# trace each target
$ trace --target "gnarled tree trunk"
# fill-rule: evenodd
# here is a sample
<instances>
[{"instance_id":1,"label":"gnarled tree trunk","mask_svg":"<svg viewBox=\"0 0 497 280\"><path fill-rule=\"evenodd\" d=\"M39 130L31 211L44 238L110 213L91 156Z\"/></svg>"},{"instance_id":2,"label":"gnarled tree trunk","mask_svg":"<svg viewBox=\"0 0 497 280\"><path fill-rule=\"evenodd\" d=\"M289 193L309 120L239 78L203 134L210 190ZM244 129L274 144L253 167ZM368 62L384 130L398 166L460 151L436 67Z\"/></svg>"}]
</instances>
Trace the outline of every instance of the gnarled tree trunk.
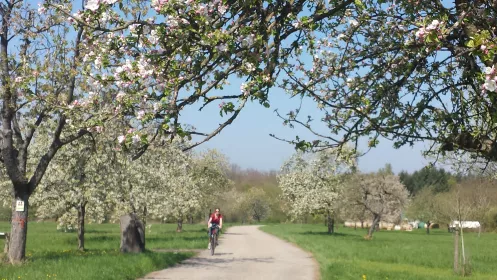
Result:
<instances>
[{"instance_id":1,"label":"gnarled tree trunk","mask_svg":"<svg viewBox=\"0 0 497 280\"><path fill-rule=\"evenodd\" d=\"M12 207L12 213L11 228L9 248L8 257L10 262L14 264L22 261L25 257L25 252L27 236L28 217L29 201L28 203L29 196L27 191L21 191L23 192L16 192L13 202ZM17 209L17 201L22 201L24 204L23 211L16 211L22 209Z\"/></svg>"},{"instance_id":2,"label":"gnarled tree trunk","mask_svg":"<svg viewBox=\"0 0 497 280\"><path fill-rule=\"evenodd\" d=\"M431 225L430 221L427 221L426 224L427 225L426 232L428 234L430 234L430 225Z\"/></svg>"},{"instance_id":3,"label":"gnarled tree trunk","mask_svg":"<svg viewBox=\"0 0 497 280\"><path fill-rule=\"evenodd\" d=\"M82 251L84 251L85 250L84 245L85 224L85 217L86 207L84 203L82 204L81 204L78 210L78 249Z\"/></svg>"},{"instance_id":4,"label":"gnarled tree trunk","mask_svg":"<svg viewBox=\"0 0 497 280\"><path fill-rule=\"evenodd\" d=\"M183 219L181 218L180 217L177 221L177 229L176 231L178 232L182 232Z\"/></svg>"},{"instance_id":5,"label":"gnarled tree trunk","mask_svg":"<svg viewBox=\"0 0 497 280\"><path fill-rule=\"evenodd\" d=\"M374 231L379 222L380 222L381 216L377 214L374 214L372 224L368 232L367 238L368 237L370 239L372 238Z\"/></svg>"}]
</instances>

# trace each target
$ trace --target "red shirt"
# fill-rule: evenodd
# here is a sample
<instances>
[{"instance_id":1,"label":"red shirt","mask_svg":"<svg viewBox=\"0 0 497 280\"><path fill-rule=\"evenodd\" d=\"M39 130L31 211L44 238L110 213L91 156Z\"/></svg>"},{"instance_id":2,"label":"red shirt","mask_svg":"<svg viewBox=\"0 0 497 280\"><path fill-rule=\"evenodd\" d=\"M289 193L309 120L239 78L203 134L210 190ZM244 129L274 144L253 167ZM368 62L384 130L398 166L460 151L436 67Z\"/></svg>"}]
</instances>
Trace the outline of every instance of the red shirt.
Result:
<instances>
[{"instance_id":1,"label":"red shirt","mask_svg":"<svg viewBox=\"0 0 497 280\"><path fill-rule=\"evenodd\" d=\"M216 217L215 213L212 213L210 219L211 217L211 223L213 223L220 224L220 220L222 217L221 213L220 215L219 213L218 217Z\"/></svg>"}]
</instances>

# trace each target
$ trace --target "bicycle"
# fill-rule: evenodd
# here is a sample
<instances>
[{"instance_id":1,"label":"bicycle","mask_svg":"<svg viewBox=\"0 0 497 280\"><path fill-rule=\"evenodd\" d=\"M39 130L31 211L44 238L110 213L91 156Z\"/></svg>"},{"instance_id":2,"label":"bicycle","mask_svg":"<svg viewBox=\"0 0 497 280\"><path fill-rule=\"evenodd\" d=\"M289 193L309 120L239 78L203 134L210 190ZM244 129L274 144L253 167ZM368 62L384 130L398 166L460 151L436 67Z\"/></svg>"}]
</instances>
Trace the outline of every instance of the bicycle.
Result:
<instances>
[{"instance_id":1,"label":"bicycle","mask_svg":"<svg viewBox=\"0 0 497 280\"><path fill-rule=\"evenodd\" d=\"M218 225L212 225L211 228L211 234L210 239L211 244L210 248L211 252L211 256L213 256L215 251L215 248L217 244L218 233L219 227Z\"/></svg>"}]
</instances>

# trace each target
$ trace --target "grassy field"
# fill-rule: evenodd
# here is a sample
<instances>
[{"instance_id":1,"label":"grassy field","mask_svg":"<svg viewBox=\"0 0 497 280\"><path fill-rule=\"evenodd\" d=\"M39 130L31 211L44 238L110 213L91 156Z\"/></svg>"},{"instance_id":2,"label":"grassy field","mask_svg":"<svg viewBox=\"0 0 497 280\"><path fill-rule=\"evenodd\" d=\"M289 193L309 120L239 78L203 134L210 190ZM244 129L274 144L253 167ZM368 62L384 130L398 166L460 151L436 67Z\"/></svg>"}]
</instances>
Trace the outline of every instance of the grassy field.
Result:
<instances>
[{"instance_id":1,"label":"grassy field","mask_svg":"<svg viewBox=\"0 0 497 280\"><path fill-rule=\"evenodd\" d=\"M20 266L15 266L0 264L0 279L68 279L72 280L85 279L97 280L102 279L135 279L149 272L162 269L192 256L193 252L160 252L148 251L143 254L123 254L119 252L120 241L119 224L86 225L85 246L88 250L80 253L77 249L77 238L76 233L70 233L56 232L56 223L39 223L31 222L29 226L27 246L27 263ZM146 249L205 249L208 242L205 225L184 225L183 233L176 233L176 224L153 224L146 234ZM0 231L10 232L9 223L0 223ZM3 250L3 240L0 240L0 246Z\"/></svg>"},{"instance_id":2,"label":"grassy field","mask_svg":"<svg viewBox=\"0 0 497 280\"><path fill-rule=\"evenodd\" d=\"M360 230L349 229L340 227L334 235L325 234L326 228L322 225L268 225L261 228L265 231L291 242L312 253L320 265L322 280L337 279L365 279L369 280L382 279L408 280L433 279L497 279L497 234L490 233L482 234L479 239L475 233L465 233L466 252L470 259L473 272L471 276L463 278L458 277L452 272L453 264L453 250L454 240L452 234L442 230L434 230L428 236L423 229L410 232L388 231L375 232L373 240L367 241L363 237L366 233L366 229Z\"/></svg>"}]
</instances>

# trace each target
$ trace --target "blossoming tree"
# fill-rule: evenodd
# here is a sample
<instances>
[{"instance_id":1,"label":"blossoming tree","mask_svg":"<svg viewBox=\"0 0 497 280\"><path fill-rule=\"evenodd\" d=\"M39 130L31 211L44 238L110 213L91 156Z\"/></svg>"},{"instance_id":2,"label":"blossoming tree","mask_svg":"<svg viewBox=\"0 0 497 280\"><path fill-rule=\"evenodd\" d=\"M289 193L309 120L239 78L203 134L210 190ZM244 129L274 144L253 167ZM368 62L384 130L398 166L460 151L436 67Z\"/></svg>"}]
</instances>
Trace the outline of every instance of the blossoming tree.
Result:
<instances>
[{"instance_id":1,"label":"blossoming tree","mask_svg":"<svg viewBox=\"0 0 497 280\"><path fill-rule=\"evenodd\" d=\"M255 2L214 0L163 1L159 0L147 1L89 0L86 5L86 10L74 13L54 3L47 2L46 7L57 8L64 12L75 25L82 25L93 31L84 41L93 48L85 50L83 61L93 62L87 65L94 79L114 89L117 93L113 98L115 112L133 118L139 122L141 129L154 128L155 133L147 137L139 130L121 135L119 141L126 146L133 142L142 142L144 151L149 143L155 139L154 135L183 136L197 136L198 141L193 142L188 148L194 147L212 138L235 120L248 101L257 101L269 108L268 93L281 69L280 65L286 63L294 53L303 53L298 44L308 39L307 34L320 25L336 25L346 6L353 5L353 1L330 2L326 1L293 1L283 2L263 1ZM196 106L202 108L217 103L224 120L211 131L201 132L181 120L180 113L187 107ZM231 77L244 78L239 92L223 90Z\"/></svg>"},{"instance_id":2,"label":"blossoming tree","mask_svg":"<svg viewBox=\"0 0 497 280\"><path fill-rule=\"evenodd\" d=\"M340 28L318 27L314 41L307 41L306 46L314 45L312 63L306 63L305 57L295 58L298 62L285 68L288 78L281 84L291 94L311 98L316 102L320 112L312 118L323 121L330 131L317 130L316 124L295 112L283 117L289 123L306 125L317 137L317 141L304 140L301 144L307 147L339 146L348 142L356 142L363 137L369 139L369 146L374 147L383 137L394 141L394 146L410 145L417 141L428 141L434 144L427 150L435 153L455 151L464 151L491 161L497 161L496 128L497 113L495 109L496 91L495 55L497 51L496 34L494 29L495 7L492 1L435 1L421 0L381 1L365 0L359 9L348 10Z\"/></svg>"},{"instance_id":3,"label":"blossoming tree","mask_svg":"<svg viewBox=\"0 0 497 280\"><path fill-rule=\"evenodd\" d=\"M328 233L333 233L334 229L334 216L337 210L343 191L346 174L353 170L355 165L353 154L345 152L339 153L335 149L322 151L318 153L315 158L306 159L303 153L300 152L291 157L282 167L282 173L278 176L279 184L283 192L283 196L289 203L291 215L295 218L308 214L322 214L326 217L328 228Z\"/></svg>"},{"instance_id":4,"label":"blossoming tree","mask_svg":"<svg viewBox=\"0 0 497 280\"><path fill-rule=\"evenodd\" d=\"M26 240L29 204L28 200L39 184L51 161L60 148L98 129L100 121L105 117L97 113L105 106L103 102L104 90L98 91L99 87L81 76L82 70L80 63L83 33L83 27L76 27L72 30L66 29L65 17L61 17L54 11L48 11L40 7L39 12L26 1L3 1L0 10L1 31L0 36L1 125L0 142L0 157L12 186L12 214L10 243L8 257L13 264L24 259ZM44 147L40 147L41 153L36 157L30 153L30 145L42 134L48 134L50 138ZM28 159L34 163L28 165Z\"/></svg>"},{"instance_id":5,"label":"blossoming tree","mask_svg":"<svg viewBox=\"0 0 497 280\"><path fill-rule=\"evenodd\" d=\"M237 202L238 210L245 216L242 216L242 223L247 218L254 221L258 222L258 223L265 219L270 215L271 211L270 202L264 189L255 187L249 190L238 197Z\"/></svg>"},{"instance_id":6,"label":"blossoming tree","mask_svg":"<svg viewBox=\"0 0 497 280\"><path fill-rule=\"evenodd\" d=\"M370 214L372 218L372 222L367 237L372 238L375 229L381 220L392 222L396 222L400 219L400 215L407 202L409 193L405 186L400 181L398 176L385 174L357 174L348 184L344 197L347 202L348 207L353 212L366 212Z\"/></svg>"},{"instance_id":7,"label":"blossoming tree","mask_svg":"<svg viewBox=\"0 0 497 280\"><path fill-rule=\"evenodd\" d=\"M194 163L193 166L193 173L194 179L202 195L201 204L198 210L212 208L214 203L218 201L221 194L223 194L234 184L228 177L227 171L228 172L230 165L228 158L225 155L214 149L210 149L200 153L196 153L192 155ZM193 211L190 215L194 215Z\"/></svg>"},{"instance_id":8,"label":"blossoming tree","mask_svg":"<svg viewBox=\"0 0 497 280\"><path fill-rule=\"evenodd\" d=\"M43 219L57 218L60 227L69 227L77 229L78 233L78 249L84 250L85 221L97 223L103 222L106 214L110 212L107 194L108 189L105 183L106 174L102 171L109 161L108 155L100 151L96 152L96 147L85 141L80 142L63 148L54 158L47 171L46 175L34 193L31 199L32 204L37 207L36 216Z\"/></svg>"},{"instance_id":9,"label":"blossoming tree","mask_svg":"<svg viewBox=\"0 0 497 280\"><path fill-rule=\"evenodd\" d=\"M248 101L257 101L268 107L267 96L276 76L283 69L279 66L290 59L292 54L304 52L298 46L307 40L307 35L320 26L336 25L347 6L353 5L354 1L308 1L298 0L282 2L266 1L255 2L190 0L186 1L97 0L75 1L63 0L44 0L38 8L25 1L4 0L0 10L2 31L0 35L1 76L1 159L14 189L13 204L23 205L23 211L13 211L9 257L12 263L24 260L27 229L28 199L39 184L50 162L60 148L93 131L99 131L103 121L116 117L129 119L135 129L124 131L117 140L125 146L142 144L134 158L140 156L158 135L180 137L196 135L204 137L185 148L191 148L209 140L234 121ZM199 132L180 120L180 113L187 107L196 104L203 107L220 102L221 113L228 116L211 132ZM40 126L49 118L57 123L50 133L52 139L32 171L27 168L28 149ZM245 80L239 93L228 93L220 91L232 76L239 76Z\"/></svg>"}]
</instances>

